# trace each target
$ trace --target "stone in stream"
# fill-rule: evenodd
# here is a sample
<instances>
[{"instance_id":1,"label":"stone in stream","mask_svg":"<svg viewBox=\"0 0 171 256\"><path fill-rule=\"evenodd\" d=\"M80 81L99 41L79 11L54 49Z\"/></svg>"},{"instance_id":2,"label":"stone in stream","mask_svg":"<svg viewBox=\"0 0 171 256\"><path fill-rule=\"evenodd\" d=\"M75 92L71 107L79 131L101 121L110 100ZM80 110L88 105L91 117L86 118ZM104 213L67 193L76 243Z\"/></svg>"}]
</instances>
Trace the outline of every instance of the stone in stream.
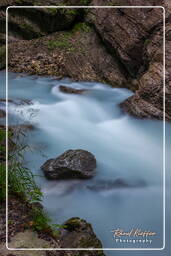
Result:
<instances>
[{"instance_id":1,"label":"stone in stream","mask_svg":"<svg viewBox=\"0 0 171 256\"><path fill-rule=\"evenodd\" d=\"M95 173L94 169L96 168L96 160L94 156L94 155L89 152L84 150L79 149L77 150L69 150L65 152L61 155L54 159L50 159L45 162L41 167L46 177L46 178L51 179L85 179L93 177Z\"/></svg>"},{"instance_id":2,"label":"stone in stream","mask_svg":"<svg viewBox=\"0 0 171 256\"><path fill-rule=\"evenodd\" d=\"M82 94L88 91L85 89L77 89L62 85L60 85L59 88L60 91L64 93L71 94Z\"/></svg>"},{"instance_id":3,"label":"stone in stream","mask_svg":"<svg viewBox=\"0 0 171 256\"><path fill-rule=\"evenodd\" d=\"M8 101L5 100L7 99L0 98L0 104L4 105L7 103L5 102L11 103L17 105L32 105L33 104L31 100L27 99L19 99L11 100L13 99L8 99Z\"/></svg>"}]
</instances>

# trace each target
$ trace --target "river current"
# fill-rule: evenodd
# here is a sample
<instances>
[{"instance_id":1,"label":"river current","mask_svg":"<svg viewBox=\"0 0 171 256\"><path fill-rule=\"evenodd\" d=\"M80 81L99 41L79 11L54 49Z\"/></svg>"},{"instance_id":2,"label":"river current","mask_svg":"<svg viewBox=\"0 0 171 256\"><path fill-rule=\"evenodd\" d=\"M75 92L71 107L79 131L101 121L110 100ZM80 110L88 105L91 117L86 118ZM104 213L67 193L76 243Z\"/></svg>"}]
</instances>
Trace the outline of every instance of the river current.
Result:
<instances>
[{"instance_id":1,"label":"river current","mask_svg":"<svg viewBox=\"0 0 171 256\"><path fill-rule=\"evenodd\" d=\"M80 217L91 223L95 232L105 248L138 248L163 248L163 125L162 121L146 120L140 120L129 116L120 110L119 103L131 96L132 92L127 89L113 88L104 84L93 82L73 82L68 79L56 80L52 78L29 76L21 76L17 74L9 73L9 99L24 103L20 104L9 103L9 124L32 124L35 128L27 133L26 140L30 148L25 154L24 165L31 169L36 176L36 180L44 193L43 205L54 222L61 223L71 217ZM96 177L87 180L50 181L44 178L40 167L47 159L56 157L69 149L86 149L95 155L97 162ZM151 243L116 242L111 231L118 228L128 231L134 229L149 230L156 233ZM167 188L170 184L169 167L171 163L169 156L171 152L171 143L168 138L171 133L171 125L166 123L166 162ZM67 94L60 92L58 88L60 84L80 89L87 89L87 92L81 95ZM143 252L135 252L107 251L106 255L130 255L141 256ZM129 184L128 187L116 187L113 182L118 178ZM150 255L164 255L163 251L146 252ZM171 232L166 217L166 233ZM1 81L5 84L4 72L0 73ZM169 187L167 193L167 200L171 196ZM5 92L5 87L1 87L1 94ZM171 209L168 205L168 214ZM27 104L29 99L32 104Z\"/></svg>"}]
</instances>

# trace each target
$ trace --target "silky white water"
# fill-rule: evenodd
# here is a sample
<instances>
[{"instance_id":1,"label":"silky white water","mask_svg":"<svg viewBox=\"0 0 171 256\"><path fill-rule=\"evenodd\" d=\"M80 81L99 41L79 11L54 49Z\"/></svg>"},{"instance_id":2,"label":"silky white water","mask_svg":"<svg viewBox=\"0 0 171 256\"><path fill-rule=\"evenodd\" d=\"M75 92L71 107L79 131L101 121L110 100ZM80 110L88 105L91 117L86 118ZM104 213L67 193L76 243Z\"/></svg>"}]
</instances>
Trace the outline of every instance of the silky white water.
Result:
<instances>
[{"instance_id":1,"label":"silky white water","mask_svg":"<svg viewBox=\"0 0 171 256\"><path fill-rule=\"evenodd\" d=\"M36 128L27 133L26 140L31 149L26 152L24 164L32 170L34 174L39 175L36 179L44 194L43 205L55 223L62 223L70 217L80 217L91 223L95 232L102 242L104 248L130 247L161 248L163 244L163 125L161 121L147 120L141 120L130 117L121 111L118 104L133 94L130 90L124 89L112 88L104 84L83 82L75 83L67 79L58 81L50 78L30 77L20 77L11 73L9 77L9 98L19 102L24 99L31 100L32 104L24 104L18 105L9 103L9 123L30 123ZM95 155L97 162L96 176L92 179L84 180L50 181L44 178L40 167L47 159L56 157L68 149L86 149ZM149 230L157 233L151 243L115 243L111 230L120 228L126 231L133 229ZM82 95L65 94L60 92L58 88L61 84L76 88L89 90ZM111 184L118 178L122 178L130 187L117 188ZM166 154L171 153L171 143L167 141ZM106 255L125 255L118 252L107 252ZM171 125L166 123L167 133L171 132ZM170 159L167 159L167 166L170 166ZM159 251L156 255L162 255Z\"/></svg>"}]
</instances>

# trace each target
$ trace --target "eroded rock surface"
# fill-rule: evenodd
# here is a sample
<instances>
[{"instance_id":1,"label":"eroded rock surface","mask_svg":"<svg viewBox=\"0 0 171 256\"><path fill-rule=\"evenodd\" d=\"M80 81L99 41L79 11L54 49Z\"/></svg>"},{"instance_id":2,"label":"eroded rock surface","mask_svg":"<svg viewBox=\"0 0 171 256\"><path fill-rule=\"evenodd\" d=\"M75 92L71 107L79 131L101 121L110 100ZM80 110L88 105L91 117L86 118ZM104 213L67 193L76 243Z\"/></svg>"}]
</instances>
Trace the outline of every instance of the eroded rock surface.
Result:
<instances>
[{"instance_id":1,"label":"eroded rock surface","mask_svg":"<svg viewBox=\"0 0 171 256\"><path fill-rule=\"evenodd\" d=\"M171 75L170 77L171 71L171 24L167 22L166 29L166 64L165 83L165 87L164 84L163 55L163 27L160 27L156 32L151 38L145 48L146 57L149 61L149 67L147 71L139 78L138 82L139 88L134 95L121 104L121 107L126 111L135 116L143 118L149 118L153 117L154 118L163 119L164 92L165 89L166 102L165 100L166 106L166 120L171 121Z\"/></svg>"},{"instance_id":2,"label":"eroded rock surface","mask_svg":"<svg viewBox=\"0 0 171 256\"><path fill-rule=\"evenodd\" d=\"M41 167L45 175L48 179L75 179L79 178L82 179L89 178L93 177L95 173L94 170L96 167L96 160L94 156L89 152L84 150L78 149L80 150L69 150L65 152L61 155L55 159L50 159L45 162Z\"/></svg>"},{"instance_id":3,"label":"eroded rock surface","mask_svg":"<svg viewBox=\"0 0 171 256\"><path fill-rule=\"evenodd\" d=\"M142 8L138 9L132 8L93 8L88 16L89 22L93 23L97 32L106 46L112 54L117 56L120 62L123 66L126 72L132 77L137 76L137 74L143 66L143 53L142 49L146 40L149 36L155 27L161 23L163 19L163 10L154 8ZM106 0L92 0L93 5L107 5ZM133 1L129 0L125 0L123 5L130 6ZM115 6L120 1L107 1ZM144 1L140 0L138 6L142 3L142 7L144 5ZM146 5L151 5L151 1L147 1L145 2L150 3ZM153 1L154 5L157 4ZM163 1L157 1L161 3Z\"/></svg>"}]
</instances>

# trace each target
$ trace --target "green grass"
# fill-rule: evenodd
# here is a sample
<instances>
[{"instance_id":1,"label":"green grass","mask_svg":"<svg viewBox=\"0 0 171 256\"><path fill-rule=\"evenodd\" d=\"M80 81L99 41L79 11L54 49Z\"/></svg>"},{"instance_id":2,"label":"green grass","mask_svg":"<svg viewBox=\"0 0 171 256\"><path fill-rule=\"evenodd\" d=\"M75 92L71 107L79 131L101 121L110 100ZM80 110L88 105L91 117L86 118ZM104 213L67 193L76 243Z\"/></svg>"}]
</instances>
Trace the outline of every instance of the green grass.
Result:
<instances>
[{"instance_id":1,"label":"green grass","mask_svg":"<svg viewBox=\"0 0 171 256\"><path fill-rule=\"evenodd\" d=\"M52 14L52 15L56 15L56 13L57 13L59 9L57 8L48 8L48 10L47 8L48 12Z\"/></svg>"},{"instance_id":2,"label":"green grass","mask_svg":"<svg viewBox=\"0 0 171 256\"><path fill-rule=\"evenodd\" d=\"M23 23L22 25L21 23L21 28L29 32L34 32L34 28L29 24L27 23Z\"/></svg>"},{"instance_id":3,"label":"green grass","mask_svg":"<svg viewBox=\"0 0 171 256\"><path fill-rule=\"evenodd\" d=\"M9 194L18 194L24 198L24 200L31 202L37 202L41 201L42 195L42 194L39 188L36 184L34 180L34 176L30 170L22 166L23 155L25 150L26 146L21 145L17 145L13 140L14 134L10 131L9 130L8 137L9 150L8 167L8 176ZM6 133L5 129L0 128L0 151L2 158L0 162L0 201L1 201L5 200L6 174L6 167L5 160L6 150L5 145L6 137Z\"/></svg>"},{"instance_id":4,"label":"green grass","mask_svg":"<svg viewBox=\"0 0 171 256\"><path fill-rule=\"evenodd\" d=\"M48 45L49 49L62 48L67 48L71 47L71 44L67 41L63 40L59 41L52 40L48 42Z\"/></svg>"},{"instance_id":5,"label":"green grass","mask_svg":"<svg viewBox=\"0 0 171 256\"><path fill-rule=\"evenodd\" d=\"M56 15L57 12L62 13L60 14L75 16L77 14L77 10L75 9L67 8L69 9L65 8L49 8L47 9L49 13L50 12L52 15ZM60 5L62 6L66 5L64 4ZM57 5L57 6L61 6L59 5L61 4Z\"/></svg>"},{"instance_id":6,"label":"green grass","mask_svg":"<svg viewBox=\"0 0 171 256\"><path fill-rule=\"evenodd\" d=\"M65 34L60 35L59 38L57 38L53 40L48 41L47 45L49 50L53 50L58 48L62 50L63 49L68 50L70 52L76 51L75 50L74 44L71 42L70 38L71 40L71 33L69 32L65 32Z\"/></svg>"},{"instance_id":7,"label":"green grass","mask_svg":"<svg viewBox=\"0 0 171 256\"><path fill-rule=\"evenodd\" d=\"M64 9L66 10L66 14L70 15L74 15L73 16L77 14L77 10L76 9L72 9L68 8L70 9Z\"/></svg>"},{"instance_id":8,"label":"green grass","mask_svg":"<svg viewBox=\"0 0 171 256\"><path fill-rule=\"evenodd\" d=\"M40 189L36 183L34 178L35 178L31 171L22 165L24 152L26 150L27 146L19 143L19 137L26 135L23 132L17 129L17 132L9 131L8 134L9 153L8 164L8 194L14 196L21 198L23 201L23 203L27 203L33 205L31 212L28 213L33 221L30 226L33 230L40 231L47 231L51 233L55 237L59 236L60 231L59 231L62 226L57 224L52 224L51 220L45 212L41 207L34 206L34 203L39 203L42 201L43 195ZM0 164L0 203L4 202L6 197L6 165L5 161L6 151L5 145L6 137L6 132L5 128L0 128L0 153L1 157Z\"/></svg>"},{"instance_id":9,"label":"green grass","mask_svg":"<svg viewBox=\"0 0 171 256\"><path fill-rule=\"evenodd\" d=\"M92 29L91 28L87 23L83 22L82 23L80 22L76 24L73 29L72 32L79 32L77 31L81 32L80 31L87 33L91 31Z\"/></svg>"},{"instance_id":10,"label":"green grass","mask_svg":"<svg viewBox=\"0 0 171 256\"><path fill-rule=\"evenodd\" d=\"M76 23L72 30L68 31L70 32L65 32L59 35L59 36L52 40L49 40L46 44L49 50L59 49L63 50L67 50L68 52L72 52L76 51L76 48L75 43L76 43L73 39L75 38L73 37L75 33L83 32L86 33L90 32L92 29L87 23L83 22L78 22L80 23ZM77 46L78 48L78 45Z\"/></svg>"}]
</instances>

